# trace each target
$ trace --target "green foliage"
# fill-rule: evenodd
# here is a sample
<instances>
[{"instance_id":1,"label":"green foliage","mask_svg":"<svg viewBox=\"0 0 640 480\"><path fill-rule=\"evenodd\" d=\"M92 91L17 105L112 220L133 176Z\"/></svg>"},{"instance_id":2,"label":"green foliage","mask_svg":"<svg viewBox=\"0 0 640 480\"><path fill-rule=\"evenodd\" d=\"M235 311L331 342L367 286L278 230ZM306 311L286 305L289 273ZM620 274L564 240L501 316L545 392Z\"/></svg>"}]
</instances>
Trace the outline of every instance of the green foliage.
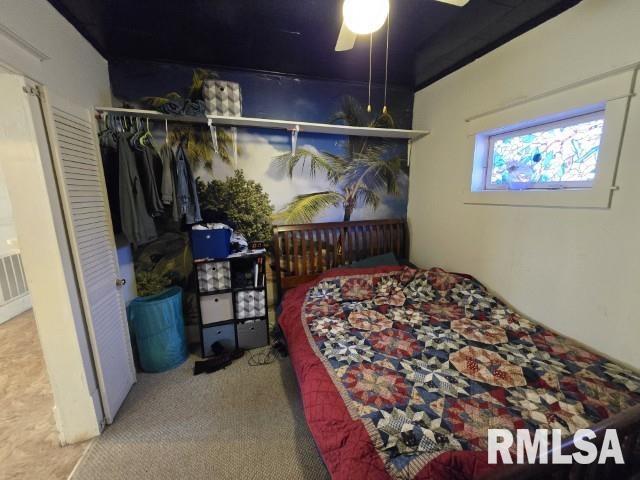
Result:
<instances>
[{"instance_id":1,"label":"green foliage","mask_svg":"<svg viewBox=\"0 0 640 480\"><path fill-rule=\"evenodd\" d=\"M326 208L341 205L344 209L343 221L348 221L356 208L367 206L376 209L380 202L380 194L399 195L398 177L402 172L406 172L406 162L399 157L387 158L394 145L387 140L364 137L352 137L347 138L344 147L344 155L338 155L299 148L295 154L288 153L275 157L273 165L276 171L291 178L296 167L307 170L310 177L314 178L318 173L323 173L335 190L296 196L287 206L274 216L274 220L279 223L309 223ZM340 111L333 115L331 120L353 126L364 126L378 128L394 128L394 121L387 112L377 117L369 115L354 98L348 96L343 98Z\"/></svg>"},{"instance_id":2,"label":"green foliage","mask_svg":"<svg viewBox=\"0 0 640 480\"><path fill-rule=\"evenodd\" d=\"M165 232L155 241L143 246L136 250L134 260L138 293L142 296L151 295L160 291L170 285L180 285L188 281L192 271L192 258L189 246L188 236L184 233L174 232Z\"/></svg>"},{"instance_id":3,"label":"green foliage","mask_svg":"<svg viewBox=\"0 0 640 480\"><path fill-rule=\"evenodd\" d=\"M197 100L202 98L202 90L205 80L214 79L218 79L219 75L215 72L207 69L200 68L196 68L193 72L192 78L192 82L186 93L188 97L192 100Z\"/></svg>"},{"instance_id":4,"label":"green foliage","mask_svg":"<svg viewBox=\"0 0 640 480\"><path fill-rule=\"evenodd\" d=\"M143 297L158 294L165 290L171 283L171 279L165 274L159 274L152 271L149 272L145 271L138 271L136 274L136 283L138 295Z\"/></svg>"},{"instance_id":5,"label":"green foliage","mask_svg":"<svg viewBox=\"0 0 640 480\"><path fill-rule=\"evenodd\" d=\"M225 223L244 235L249 240L268 241L272 234L271 219L274 209L269 197L260 184L252 180L246 179L242 170L236 170L234 175L223 180L214 179L206 184L198 180L198 193L202 212L204 220L208 222L218 222Z\"/></svg>"},{"instance_id":6,"label":"green foliage","mask_svg":"<svg viewBox=\"0 0 640 480\"><path fill-rule=\"evenodd\" d=\"M174 145L183 139L187 139L186 148L188 158L194 167L200 162L208 169L213 170L214 152L210 132L208 128L200 126L172 124L169 139L170 144ZM155 97L150 96L141 98L142 103L146 106L159 110L165 105L170 102L182 103L186 100L195 101L202 100L202 90L205 80L220 78L216 72L196 67L193 72L191 84L181 93L177 92L169 92L163 96ZM231 164L233 153L232 147L233 139L228 129L216 128L216 134L219 151L218 157L226 164Z\"/></svg>"},{"instance_id":7,"label":"green foliage","mask_svg":"<svg viewBox=\"0 0 640 480\"><path fill-rule=\"evenodd\" d=\"M279 222L286 222L290 219L294 219L299 222L307 223L311 223L315 217L324 209L333 206L338 206L344 203L345 199L339 192L326 191L324 192L316 192L308 194L297 195L287 206L284 210L274 215L274 221Z\"/></svg>"},{"instance_id":8,"label":"green foliage","mask_svg":"<svg viewBox=\"0 0 640 480\"><path fill-rule=\"evenodd\" d=\"M174 145L185 138L186 142L186 152L192 166L195 167L201 163L208 171L213 171L213 163L215 155L210 132L206 126L192 125L184 125L176 124L171 126L169 137L169 144ZM221 128L216 128L216 134L219 151L218 156L222 162L229 165L232 163L233 147L233 140L229 130ZM238 147L238 156L242 150Z\"/></svg>"}]
</instances>

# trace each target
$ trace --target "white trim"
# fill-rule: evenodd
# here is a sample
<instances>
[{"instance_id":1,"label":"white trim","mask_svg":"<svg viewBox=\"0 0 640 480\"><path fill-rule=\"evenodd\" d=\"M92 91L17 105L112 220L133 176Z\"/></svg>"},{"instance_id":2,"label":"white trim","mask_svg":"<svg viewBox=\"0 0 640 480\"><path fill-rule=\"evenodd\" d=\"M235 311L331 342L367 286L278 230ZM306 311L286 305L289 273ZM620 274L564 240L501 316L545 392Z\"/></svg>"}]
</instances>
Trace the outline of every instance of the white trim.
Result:
<instances>
[{"instance_id":1,"label":"white trim","mask_svg":"<svg viewBox=\"0 0 640 480\"><path fill-rule=\"evenodd\" d=\"M39 61L41 62L51 59L48 55L23 38L4 24L0 23L0 33L10 40L16 45L20 47L24 51L28 53Z\"/></svg>"},{"instance_id":2,"label":"white trim","mask_svg":"<svg viewBox=\"0 0 640 480\"><path fill-rule=\"evenodd\" d=\"M519 98L498 107L465 118L465 122L470 123L483 117L495 114L508 109L540 99L595 82L626 72L632 72L640 68L640 62L636 62L590 77L583 79L561 87L549 90L536 94ZM622 97L635 96L634 92L618 94L605 101L615 100Z\"/></svg>"},{"instance_id":3,"label":"white trim","mask_svg":"<svg viewBox=\"0 0 640 480\"><path fill-rule=\"evenodd\" d=\"M31 298L29 293L27 293L10 301L0 306L0 324L10 320L31 308Z\"/></svg>"},{"instance_id":4,"label":"white trim","mask_svg":"<svg viewBox=\"0 0 640 480\"><path fill-rule=\"evenodd\" d=\"M580 85L572 89L559 89L559 93L515 106L475 120L468 123L467 136L469 157L473 159L469 174L469 180L463 192L464 204L573 208L610 208L612 192L616 190L615 178L629 105L635 92L636 71L625 70L614 76L609 75L591 83ZM563 118L595 112L603 108L605 112L605 124L599 152L597 175L591 188L538 189L522 190L484 190L489 136L535 124L549 123Z\"/></svg>"}]
</instances>

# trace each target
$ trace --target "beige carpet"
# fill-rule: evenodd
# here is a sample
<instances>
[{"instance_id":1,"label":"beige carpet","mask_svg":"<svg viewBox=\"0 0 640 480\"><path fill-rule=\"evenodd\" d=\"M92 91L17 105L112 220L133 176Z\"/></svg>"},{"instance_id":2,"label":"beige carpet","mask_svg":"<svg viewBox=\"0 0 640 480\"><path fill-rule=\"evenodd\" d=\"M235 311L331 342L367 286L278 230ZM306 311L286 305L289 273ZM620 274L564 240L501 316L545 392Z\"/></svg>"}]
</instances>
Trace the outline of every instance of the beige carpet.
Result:
<instances>
[{"instance_id":1,"label":"beige carpet","mask_svg":"<svg viewBox=\"0 0 640 480\"><path fill-rule=\"evenodd\" d=\"M54 403L32 311L28 311L0 325L0 480L65 480L71 472L86 447L86 443L60 447L52 409Z\"/></svg>"},{"instance_id":2,"label":"beige carpet","mask_svg":"<svg viewBox=\"0 0 640 480\"><path fill-rule=\"evenodd\" d=\"M317 452L304 418L295 377L288 358L265 366L249 367L245 356L223 371L195 376L191 374L194 356L177 369L161 374L138 374L138 382L133 388L115 421L92 445L74 473L73 480L122 479L176 479L180 478L220 480L257 479L263 480L300 479L325 479L329 476Z\"/></svg>"}]
</instances>

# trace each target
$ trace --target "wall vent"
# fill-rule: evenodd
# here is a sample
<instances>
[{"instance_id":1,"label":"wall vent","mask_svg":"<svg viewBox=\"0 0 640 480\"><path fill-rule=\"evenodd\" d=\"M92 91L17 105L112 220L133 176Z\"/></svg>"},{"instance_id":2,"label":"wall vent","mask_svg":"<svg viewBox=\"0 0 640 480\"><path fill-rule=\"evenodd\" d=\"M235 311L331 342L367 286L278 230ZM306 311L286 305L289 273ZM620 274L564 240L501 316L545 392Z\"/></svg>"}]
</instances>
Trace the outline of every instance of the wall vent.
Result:
<instances>
[{"instance_id":1,"label":"wall vent","mask_svg":"<svg viewBox=\"0 0 640 480\"><path fill-rule=\"evenodd\" d=\"M14 253L0 257L0 305L5 305L28 294L28 290L20 254Z\"/></svg>"}]
</instances>

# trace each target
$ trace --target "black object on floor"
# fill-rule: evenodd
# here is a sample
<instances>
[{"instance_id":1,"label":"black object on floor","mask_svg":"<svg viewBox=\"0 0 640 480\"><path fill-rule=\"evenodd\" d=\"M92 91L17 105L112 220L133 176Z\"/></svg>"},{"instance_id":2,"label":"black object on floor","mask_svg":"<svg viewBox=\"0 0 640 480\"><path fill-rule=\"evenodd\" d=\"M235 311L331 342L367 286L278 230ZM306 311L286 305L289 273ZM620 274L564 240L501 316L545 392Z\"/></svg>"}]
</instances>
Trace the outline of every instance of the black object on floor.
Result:
<instances>
[{"instance_id":1,"label":"black object on floor","mask_svg":"<svg viewBox=\"0 0 640 480\"><path fill-rule=\"evenodd\" d=\"M244 350L237 348L229 353L219 342L215 342L211 345L211 349L214 353L214 356L208 359L201 361L195 361L193 373L196 375L203 373L212 373L221 369L223 369L230 365L232 361L241 358L244 354Z\"/></svg>"},{"instance_id":2,"label":"black object on floor","mask_svg":"<svg viewBox=\"0 0 640 480\"><path fill-rule=\"evenodd\" d=\"M217 355L209 359L202 361L197 361L194 363L194 367L193 371L194 375L198 375L202 373L212 373L221 369L224 369L232 363L232 357L228 354L225 353L221 355Z\"/></svg>"},{"instance_id":3,"label":"black object on floor","mask_svg":"<svg viewBox=\"0 0 640 480\"><path fill-rule=\"evenodd\" d=\"M288 357L288 351L285 337L279 324L277 322L273 330L273 339L272 347L279 353L281 357Z\"/></svg>"},{"instance_id":4,"label":"black object on floor","mask_svg":"<svg viewBox=\"0 0 640 480\"><path fill-rule=\"evenodd\" d=\"M219 342L215 342L211 345L211 349L215 356L223 355L223 354L227 353L224 347Z\"/></svg>"},{"instance_id":5,"label":"black object on floor","mask_svg":"<svg viewBox=\"0 0 640 480\"><path fill-rule=\"evenodd\" d=\"M215 356L226 354L230 355L232 360L236 360L240 358L244 355L244 350L239 348L233 349L235 350L230 351L226 349L219 342L215 342L211 345L211 349Z\"/></svg>"},{"instance_id":6,"label":"black object on floor","mask_svg":"<svg viewBox=\"0 0 640 480\"><path fill-rule=\"evenodd\" d=\"M278 339L273 342L272 347L283 358L288 356L288 352L287 347L283 339Z\"/></svg>"}]
</instances>

